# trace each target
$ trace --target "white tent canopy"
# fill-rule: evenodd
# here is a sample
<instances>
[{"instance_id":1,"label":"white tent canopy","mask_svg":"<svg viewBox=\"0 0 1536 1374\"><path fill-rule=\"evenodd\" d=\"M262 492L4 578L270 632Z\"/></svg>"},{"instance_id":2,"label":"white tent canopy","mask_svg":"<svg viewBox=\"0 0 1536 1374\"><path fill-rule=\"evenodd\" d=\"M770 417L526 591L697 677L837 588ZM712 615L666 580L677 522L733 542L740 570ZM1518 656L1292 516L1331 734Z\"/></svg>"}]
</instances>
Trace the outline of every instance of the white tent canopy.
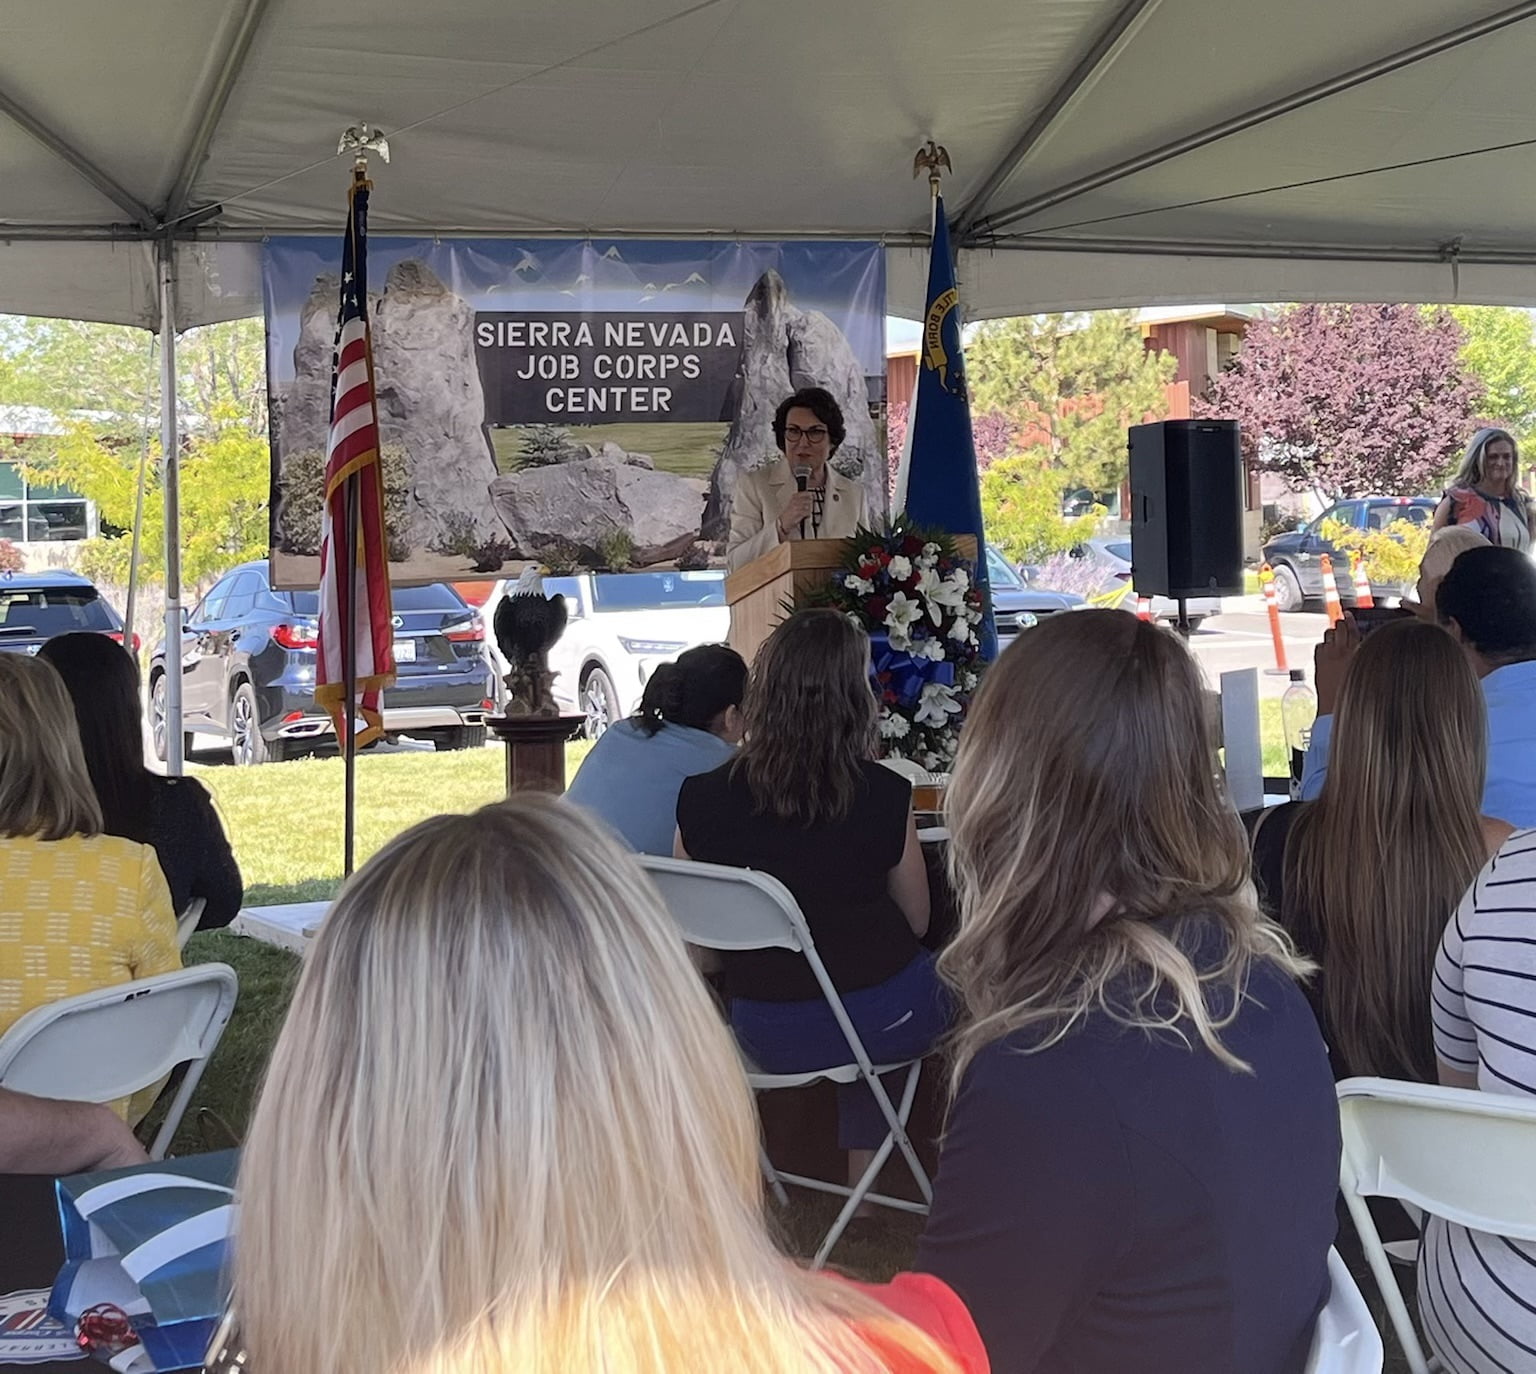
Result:
<instances>
[{"instance_id":1,"label":"white tent canopy","mask_svg":"<svg viewBox=\"0 0 1536 1374\"><path fill-rule=\"evenodd\" d=\"M1094 306L1221 300L1343 299L1536 303L1536 0L948 0L351 0L6 0L0 7L0 311L100 320L161 329L162 394L173 396L175 330L259 312L259 241L270 234L339 233L348 169L335 150L342 129L366 121L388 134L394 163L374 166L373 233L883 238L893 313L917 315L923 299L929 202L909 172L916 147L936 138L955 163L947 188L965 310L972 318ZM175 405L164 405L167 638L180 626ZM180 680L169 675L170 770L181 770Z\"/></svg>"},{"instance_id":2,"label":"white tent canopy","mask_svg":"<svg viewBox=\"0 0 1536 1374\"><path fill-rule=\"evenodd\" d=\"M921 301L927 200L910 175L912 152L928 136L947 146L956 170L946 185L970 316L1153 301L1332 298L1536 302L1536 5L1469 0L960 0L553 0L341 3L327 0L6 0L0 29L0 309L157 326L154 244L168 229L178 239L178 326L234 317L258 310L257 245L264 234L338 231L347 171L335 148L343 127L366 119L389 134L394 163L375 167L374 233L835 235L884 238L890 247L892 311L913 314Z\"/></svg>"}]
</instances>

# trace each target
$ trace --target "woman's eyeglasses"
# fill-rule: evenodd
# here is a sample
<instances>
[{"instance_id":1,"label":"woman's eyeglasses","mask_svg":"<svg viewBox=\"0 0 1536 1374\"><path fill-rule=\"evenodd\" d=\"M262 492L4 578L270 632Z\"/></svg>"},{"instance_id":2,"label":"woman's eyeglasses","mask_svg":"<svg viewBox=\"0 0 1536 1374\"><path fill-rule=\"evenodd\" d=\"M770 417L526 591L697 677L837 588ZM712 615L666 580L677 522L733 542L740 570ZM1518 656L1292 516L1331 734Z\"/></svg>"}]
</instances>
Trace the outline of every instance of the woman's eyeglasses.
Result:
<instances>
[{"instance_id":1,"label":"woman's eyeglasses","mask_svg":"<svg viewBox=\"0 0 1536 1374\"><path fill-rule=\"evenodd\" d=\"M825 426L814 426L807 429L803 429L797 426L786 426L784 436L787 443L795 443L804 440L816 445L828 439L829 431Z\"/></svg>"}]
</instances>

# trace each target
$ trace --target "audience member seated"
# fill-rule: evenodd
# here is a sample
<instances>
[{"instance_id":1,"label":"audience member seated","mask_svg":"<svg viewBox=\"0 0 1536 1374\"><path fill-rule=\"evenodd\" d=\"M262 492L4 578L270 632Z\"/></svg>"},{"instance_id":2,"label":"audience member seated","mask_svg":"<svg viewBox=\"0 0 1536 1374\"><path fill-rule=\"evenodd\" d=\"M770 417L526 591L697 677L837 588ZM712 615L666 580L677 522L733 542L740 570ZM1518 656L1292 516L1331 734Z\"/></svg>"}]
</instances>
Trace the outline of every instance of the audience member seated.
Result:
<instances>
[{"instance_id":1,"label":"audience member seated","mask_svg":"<svg viewBox=\"0 0 1536 1374\"><path fill-rule=\"evenodd\" d=\"M32 1008L80 993L170 971L181 966L169 892L153 848L103 832L101 813L83 757L71 703L58 673L42 659L0 652L0 1034Z\"/></svg>"},{"instance_id":2,"label":"audience member seated","mask_svg":"<svg viewBox=\"0 0 1536 1374\"><path fill-rule=\"evenodd\" d=\"M1441 1083L1517 1096L1536 1095L1536 830L1515 832L1477 878L1445 930L1435 970L1432 1022ZM1473 1231L1430 1217L1426 1221L1418 1268L1419 1309L1423 1327L1449 1374L1498 1374L1531 1368L1536 1344L1536 1244Z\"/></svg>"},{"instance_id":3,"label":"audience member seated","mask_svg":"<svg viewBox=\"0 0 1536 1374\"><path fill-rule=\"evenodd\" d=\"M1438 619L1459 640L1480 680L1487 714L1488 750L1482 813L1519 827L1536 826L1536 565L1529 556L1512 548L1478 547L1458 555L1435 594ZM1319 797L1328 771L1333 723L1332 706L1319 682L1319 709L1303 771L1301 794L1307 801ZM1340 645L1339 657L1347 658L1359 636L1349 616L1342 624L1326 632L1325 643Z\"/></svg>"},{"instance_id":4,"label":"audience member seated","mask_svg":"<svg viewBox=\"0 0 1536 1374\"><path fill-rule=\"evenodd\" d=\"M672 854L678 792L685 778L710 771L732 758L742 735L742 705L749 670L742 657L727 646L713 643L687 650L673 663L660 665L646 683L639 709L631 719L616 723L601 735L579 769L566 795L604 820L637 852L658 855Z\"/></svg>"},{"instance_id":5,"label":"audience member seated","mask_svg":"<svg viewBox=\"0 0 1536 1374\"><path fill-rule=\"evenodd\" d=\"M659 898L629 855L589 816L545 798L524 794L471 815L437 816L393 840L348 883L317 937L277 1044L242 1158L241 1221L233 1287L237 1328L254 1374L429 1370L658 1374L985 1371L988 1361L965 1310L945 1284L912 1274L875 1289L799 1269L780 1255L763 1222L756 1113L734 1047Z\"/></svg>"},{"instance_id":6,"label":"audience member seated","mask_svg":"<svg viewBox=\"0 0 1536 1374\"><path fill-rule=\"evenodd\" d=\"M209 794L197 780L161 776L145 768L138 667L124 647L101 634L70 633L47 640L39 654L57 669L71 697L87 766L101 808L104 832L153 846L167 880L173 907L179 914L194 898L206 901L197 929L227 926L241 909L244 892L239 868Z\"/></svg>"},{"instance_id":7,"label":"audience member seated","mask_svg":"<svg viewBox=\"0 0 1536 1374\"><path fill-rule=\"evenodd\" d=\"M60 1176L145 1163L149 1156L122 1119L105 1105L38 1098L0 1088L0 1174L43 1174Z\"/></svg>"},{"instance_id":8,"label":"audience member seated","mask_svg":"<svg viewBox=\"0 0 1536 1374\"><path fill-rule=\"evenodd\" d=\"M914 823L910 781L875 762L877 709L870 685L868 636L840 611L808 610L795 613L777 627L759 652L746 700L746 739L736 760L683 783L677 804L676 856L765 872L782 881L799 904L826 969L874 1063L894 1063L926 1055L948 1026L949 1004L921 938L927 930L930 898L925 866ZM722 954L720 983L737 1036L757 1064L768 1073L803 1072L848 1063L846 1041L806 961L796 952L773 950ZM839 1085L840 1142L855 1180L886 1134L886 1124L866 1084Z\"/></svg>"},{"instance_id":9,"label":"audience member seated","mask_svg":"<svg viewBox=\"0 0 1536 1374\"><path fill-rule=\"evenodd\" d=\"M996 1369L1019 1374L1300 1374L1329 1285L1326 1254L1334 1236L1340 1142L1333 1084L1317 1024L1295 980L1310 968L1256 906L1243 827L1220 787L1196 664L1176 635L1115 609L1054 617L1019 637L986 674L963 735L947 806L961 929L939 962L961 1001L953 1063L955 1093L918 1267L947 1280L971 1308Z\"/></svg>"},{"instance_id":10,"label":"audience member seated","mask_svg":"<svg viewBox=\"0 0 1536 1374\"><path fill-rule=\"evenodd\" d=\"M1482 865L1510 832L1508 824L1479 817L1486 758L1486 724L1481 692L1467 657L1443 628L1411 619L1374 630L1353 655L1340 692L1333 741L1334 762L1317 801L1290 803L1259 813L1253 837L1253 868L1262 904L1289 932L1301 952L1321 966L1307 990L1330 1050L1335 1077L1374 1075L1432 1083L1437 1080L1428 1001L1435 955L1446 921ZM1332 691L1340 642L1319 648L1318 683Z\"/></svg>"},{"instance_id":11,"label":"audience member seated","mask_svg":"<svg viewBox=\"0 0 1536 1374\"><path fill-rule=\"evenodd\" d=\"M1473 525L1450 525L1437 530L1432 534L1420 563L1413 607L1421 616L1431 621L1437 620L1437 594L1439 585L1458 556L1472 548L1488 547L1489 542Z\"/></svg>"}]
</instances>

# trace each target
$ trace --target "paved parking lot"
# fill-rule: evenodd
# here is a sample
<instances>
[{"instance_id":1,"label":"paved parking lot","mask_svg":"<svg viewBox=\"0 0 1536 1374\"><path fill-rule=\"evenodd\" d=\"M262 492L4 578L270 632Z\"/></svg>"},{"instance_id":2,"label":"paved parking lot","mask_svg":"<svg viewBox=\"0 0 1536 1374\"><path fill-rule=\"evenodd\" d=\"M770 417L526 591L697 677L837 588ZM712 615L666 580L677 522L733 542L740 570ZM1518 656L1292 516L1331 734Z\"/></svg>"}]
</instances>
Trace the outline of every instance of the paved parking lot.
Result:
<instances>
[{"instance_id":1,"label":"paved parking lot","mask_svg":"<svg viewBox=\"0 0 1536 1374\"><path fill-rule=\"evenodd\" d=\"M1213 688L1222 672L1251 667L1260 669L1260 695L1277 697L1284 691L1288 678L1264 671L1276 666L1269 621L1260 597L1225 599L1223 614L1205 622L1189 641ZM1312 679L1313 650L1328 626L1326 614L1309 612L1281 615L1282 635L1288 668L1305 668L1309 683Z\"/></svg>"}]
</instances>

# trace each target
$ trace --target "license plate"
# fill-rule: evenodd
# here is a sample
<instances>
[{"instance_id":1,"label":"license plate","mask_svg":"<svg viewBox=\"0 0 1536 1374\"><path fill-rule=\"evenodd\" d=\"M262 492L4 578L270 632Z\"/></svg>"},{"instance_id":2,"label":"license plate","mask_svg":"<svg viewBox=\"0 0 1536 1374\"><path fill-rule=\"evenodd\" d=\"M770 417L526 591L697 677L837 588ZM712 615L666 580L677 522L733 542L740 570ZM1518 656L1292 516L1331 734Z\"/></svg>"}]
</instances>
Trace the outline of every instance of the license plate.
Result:
<instances>
[{"instance_id":1,"label":"license plate","mask_svg":"<svg viewBox=\"0 0 1536 1374\"><path fill-rule=\"evenodd\" d=\"M394 656L396 663L414 663L416 659L416 644L414 640L395 640L394 645Z\"/></svg>"}]
</instances>

